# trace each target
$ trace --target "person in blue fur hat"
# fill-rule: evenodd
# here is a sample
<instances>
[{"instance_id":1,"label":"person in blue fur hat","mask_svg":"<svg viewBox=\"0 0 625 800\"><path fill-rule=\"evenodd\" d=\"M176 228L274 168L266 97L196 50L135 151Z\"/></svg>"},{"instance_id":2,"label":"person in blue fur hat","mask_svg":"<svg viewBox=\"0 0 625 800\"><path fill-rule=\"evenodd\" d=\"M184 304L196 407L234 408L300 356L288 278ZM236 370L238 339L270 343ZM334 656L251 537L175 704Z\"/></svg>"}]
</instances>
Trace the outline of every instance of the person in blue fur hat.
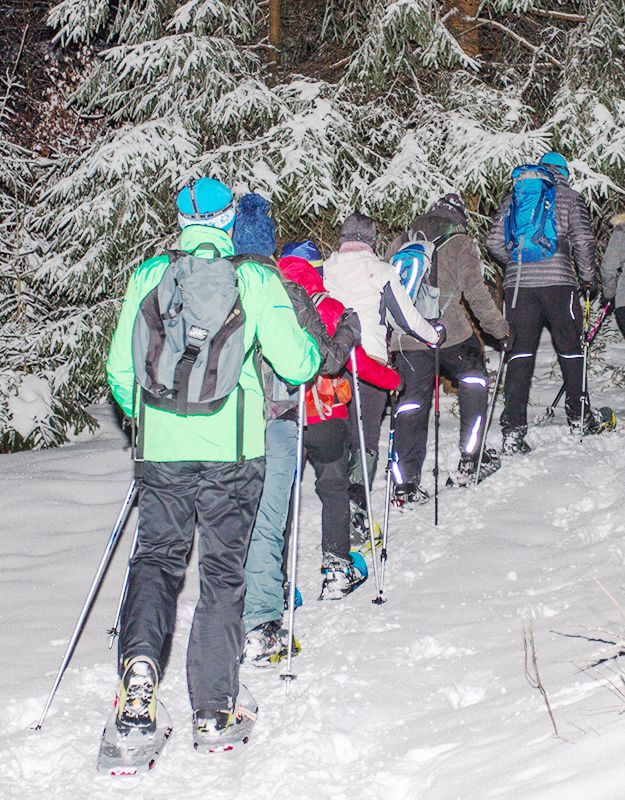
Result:
<instances>
[{"instance_id":1,"label":"person in blue fur hat","mask_svg":"<svg viewBox=\"0 0 625 800\"><path fill-rule=\"evenodd\" d=\"M268 361L263 363L262 369L265 395L266 435L266 466L265 479L245 565L246 590L243 620L245 634L244 659L258 667L276 665L288 650L288 632L281 626L284 606L283 559L289 503L295 472L297 440L297 393L277 377ZM299 322L316 340L326 367L333 375L341 369L359 338L360 325L356 314L348 313L331 339L312 301L301 286L283 279L283 284L293 305ZM235 252L240 258L250 254L252 258L272 264L275 247L275 226L269 215L269 202L256 192L239 198L233 237ZM300 249L319 264L323 263L321 254L311 241L286 245L287 249ZM300 649L295 641L295 653Z\"/></svg>"}]
</instances>

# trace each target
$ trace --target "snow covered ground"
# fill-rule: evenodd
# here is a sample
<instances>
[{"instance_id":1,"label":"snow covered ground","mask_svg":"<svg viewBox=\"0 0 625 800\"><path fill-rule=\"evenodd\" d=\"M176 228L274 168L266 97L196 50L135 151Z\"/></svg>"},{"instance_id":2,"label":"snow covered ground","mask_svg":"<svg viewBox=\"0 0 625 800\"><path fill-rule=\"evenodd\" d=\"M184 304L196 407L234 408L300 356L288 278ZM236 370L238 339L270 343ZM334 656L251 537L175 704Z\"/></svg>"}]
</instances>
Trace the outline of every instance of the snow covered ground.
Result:
<instances>
[{"instance_id":1,"label":"snow covered ground","mask_svg":"<svg viewBox=\"0 0 625 800\"><path fill-rule=\"evenodd\" d=\"M302 542L299 583L305 601L295 620L304 652L293 662L298 676L288 695L276 672L245 668L242 677L260 702L260 715L252 741L242 756L198 756L192 749L183 655L197 588L197 573L192 563L179 606L179 623L169 670L160 694L174 721L175 731L155 771L142 777L112 780L95 774L98 740L115 691L115 660L105 633L113 619L132 529L129 525L42 732L32 732L28 726L37 720L130 479L130 455L111 408L100 408L101 431L57 450L0 457L3 554L0 564L0 755L2 800L114 798L246 798L252 800L350 800L357 797L385 800L482 800L489 798L616 800L624 797L623 776L625 689L617 658L625 642L624 539L625 428L580 442L569 435L561 408L551 426L530 429L531 456L506 460L502 469L475 490L443 490L440 499L440 526L434 528L432 504L411 513L392 512L385 606L372 605L373 579L343 602L319 604L319 509L309 470L304 481ZM607 365L625 364L625 346L613 328L598 341L608 347L594 363L591 391L596 405L610 404L624 421L625 400ZM537 370L529 418L536 416L555 396L560 378L552 373L552 349L545 341ZM442 397L442 462L449 469L455 467L457 430L453 397ZM523 628L533 627L538 667L559 735L555 736L545 701L526 675ZM377 516L382 515L384 477L380 470L373 495ZM489 444L500 443L496 419Z\"/></svg>"}]
</instances>

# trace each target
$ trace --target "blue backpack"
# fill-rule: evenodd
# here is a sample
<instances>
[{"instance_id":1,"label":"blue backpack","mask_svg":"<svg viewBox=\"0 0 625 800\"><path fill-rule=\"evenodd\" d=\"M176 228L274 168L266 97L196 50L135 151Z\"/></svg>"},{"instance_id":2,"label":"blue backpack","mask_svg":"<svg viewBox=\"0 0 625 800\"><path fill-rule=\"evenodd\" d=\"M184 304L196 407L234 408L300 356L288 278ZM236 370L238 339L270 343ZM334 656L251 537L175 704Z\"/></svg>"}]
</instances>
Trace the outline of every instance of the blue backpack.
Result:
<instances>
[{"instance_id":1,"label":"blue backpack","mask_svg":"<svg viewBox=\"0 0 625 800\"><path fill-rule=\"evenodd\" d=\"M391 263L399 277L401 283L411 299L416 309L425 319L430 321L440 319L456 294L456 290L449 296L441 309L440 302L440 290L437 285L438 280L437 255L438 250L452 238L463 234L457 233L438 237L431 241L427 240L423 233L419 231L420 238L409 242L402 246L399 251L391 257Z\"/></svg>"},{"instance_id":2,"label":"blue backpack","mask_svg":"<svg viewBox=\"0 0 625 800\"><path fill-rule=\"evenodd\" d=\"M513 187L511 201L504 219L505 244L511 261L522 263L530 263L542 261L554 255L557 248L557 233L555 212L556 190L556 182L552 173L545 165L529 165L517 166L512 173Z\"/></svg>"},{"instance_id":3,"label":"blue backpack","mask_svg":"<svg viewBox=\"0 0 625 800\"><path fill-rule=\"evenodd\" d=\"M439 290L431 285L428 279L436 260L436 243L422 239L406 243L391 259L391 263L399 277L401 283L417 309L425 319L437 319L439 314Z\"/></svg>"}]
</instances>

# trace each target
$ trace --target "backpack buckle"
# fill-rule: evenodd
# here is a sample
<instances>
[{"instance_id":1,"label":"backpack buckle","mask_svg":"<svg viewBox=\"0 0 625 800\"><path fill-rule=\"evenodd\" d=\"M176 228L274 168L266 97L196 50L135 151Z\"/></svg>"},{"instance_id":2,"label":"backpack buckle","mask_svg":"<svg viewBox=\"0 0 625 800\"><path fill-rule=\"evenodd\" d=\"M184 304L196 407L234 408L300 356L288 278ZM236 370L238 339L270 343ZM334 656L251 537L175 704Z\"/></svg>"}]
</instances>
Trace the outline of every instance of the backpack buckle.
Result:
<instances>
[{"instance_id":1,"label":"backpack buckle","mask_svg":"<svg viewBox=\"0 0 625 800\"><path fill-rule=\"evenodd\" d=\"M182 356L181 361L193 364L196 360L200 351L199 346L188 344Z\"/></svg>"}]
</instances>

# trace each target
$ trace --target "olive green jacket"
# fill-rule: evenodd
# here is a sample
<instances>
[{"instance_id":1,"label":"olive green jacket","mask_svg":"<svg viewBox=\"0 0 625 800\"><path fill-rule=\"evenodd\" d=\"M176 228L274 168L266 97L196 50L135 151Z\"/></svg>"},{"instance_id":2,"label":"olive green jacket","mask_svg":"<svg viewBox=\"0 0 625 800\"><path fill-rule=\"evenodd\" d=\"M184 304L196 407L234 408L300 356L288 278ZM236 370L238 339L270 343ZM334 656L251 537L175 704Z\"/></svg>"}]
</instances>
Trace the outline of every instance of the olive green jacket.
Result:
<instances>
[{"instance_id":1,"label":"olive green jacket","mask_svg":"<svg viewBox=\"0 0 625 800\"><path fill-rule=\"evenodd\" d=\"M255 458L265 455L264 393L253 361L253 345L256 338L265 358L281 378L294 385L309 381L319 371L320 355L314 339L299 326L291 303L278 276L271 268L249 260L237 266L238 287L245 316L244 346L249 355L243 366L239 384L244 392L243 436L242 451L244 458ZM209 416L180 416L174 412L146 407L144 425L144 458L151 461L204 461L231 462L237 460L237 393L235 389L220 412ZM133 390L135 378L131 346L134 323L142 301L159 282L169 263L169 257L163 254L150 259L139 266L131 277L110 348L107 364L108 379L113 395L125 413L130 416L133 412ZM194 225L183 229L178 248L205 257L212 257L212 252L202 250L199 245L205 242L214 244L225 259L234 253L230 237L222 230Z\"/></svg>"}]
</instances>

